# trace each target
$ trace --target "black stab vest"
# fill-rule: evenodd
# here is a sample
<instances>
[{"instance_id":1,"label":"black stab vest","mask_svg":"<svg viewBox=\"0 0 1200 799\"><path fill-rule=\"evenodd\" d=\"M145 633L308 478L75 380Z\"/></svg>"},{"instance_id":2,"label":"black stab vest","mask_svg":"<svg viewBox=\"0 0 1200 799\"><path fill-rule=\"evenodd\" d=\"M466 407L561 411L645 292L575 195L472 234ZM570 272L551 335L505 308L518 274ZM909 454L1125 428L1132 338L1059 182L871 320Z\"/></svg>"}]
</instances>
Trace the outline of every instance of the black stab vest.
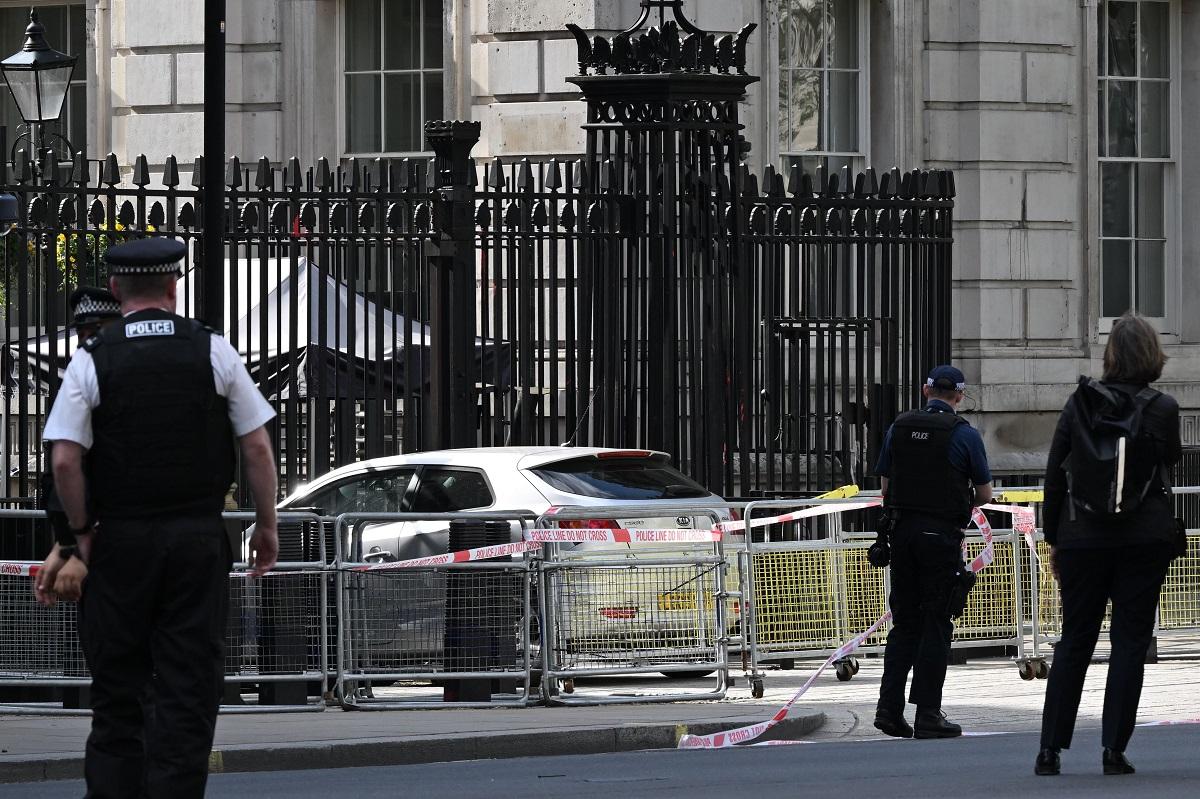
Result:
<instances>
[{"instance_id":1,"label":"black stab vest","mask_svg":"<svg viewBox=\"0 0 1200 799\"><path fill-rule=\"evenodd\" d=\"M919 513L947 522L957 528L963 528L969 523L972 510L973 492L970 477L957 469L950 463L949 450L952 433L961 424L968 424L966 420L950 412L911 411L900 415L893 424L891 446L891 471L887 494L887 506Z\"/></svg>"},{"instance_id":2,"label":"black stab vest","mask_svg":"<svg viewBox=\"0 0 1200 799\"><path fill-rule=\"evenodd\" d=\"M227 400L217 394L210 357L212 331L197 322L161 310L139 311L109 325L83 345L93 356L99 391L99 404L91 416L94 442L86 461L89 491L98 517L136 517L180 513L219 513L234 476L236 456Z\"/></svg>"}]
</instances>

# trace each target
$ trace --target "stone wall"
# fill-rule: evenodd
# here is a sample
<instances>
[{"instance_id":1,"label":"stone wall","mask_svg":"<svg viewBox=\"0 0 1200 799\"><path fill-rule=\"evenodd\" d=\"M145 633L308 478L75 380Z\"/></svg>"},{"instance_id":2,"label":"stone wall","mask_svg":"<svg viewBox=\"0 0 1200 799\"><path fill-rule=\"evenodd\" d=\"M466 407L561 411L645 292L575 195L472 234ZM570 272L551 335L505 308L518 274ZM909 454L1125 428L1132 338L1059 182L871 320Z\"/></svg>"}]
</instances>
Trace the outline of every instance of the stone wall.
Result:
<instances>
[{"instance_id":1,"label":"stone wall","mask_svg":"<svg viewBox=\"0 0 1200 799\"><path fill-rule=\"evenodd\" d=\"M204 3L196 0L112 0L107 52L96 51L97 65L111 65L110 103L107 108L98 102L97 125L110 125L110 137L98 140L108 144L126 169L138 154L145 154L153 165L161 165L169 153L189 161L202 151L203 61ZM247 157L267 156L277 161L282 157L282 53L280 30L280 5L279 0L227 0L226 129L228 151ZM103 157L103 152L93 152L91 157Z\"/></svg>"}]
</instances>

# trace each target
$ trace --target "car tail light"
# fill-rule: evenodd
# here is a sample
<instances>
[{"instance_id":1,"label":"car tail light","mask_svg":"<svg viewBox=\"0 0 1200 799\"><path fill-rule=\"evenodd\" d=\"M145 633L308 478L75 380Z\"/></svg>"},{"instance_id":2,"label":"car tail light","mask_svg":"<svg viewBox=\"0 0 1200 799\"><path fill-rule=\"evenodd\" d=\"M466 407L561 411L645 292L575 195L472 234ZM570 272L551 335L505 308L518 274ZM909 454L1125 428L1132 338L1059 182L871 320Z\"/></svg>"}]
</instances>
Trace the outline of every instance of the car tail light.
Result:
<instances>
[{"instance_id":1,"label":"car tail light","mask_svg":"<svg viewBox=\"0 0 1200 799\"><path fill-rule=\"evenodd\" d=\"M599 610L599 614L606 619L623 620L628 620L636 618L638 613L638 608L635 606L621 606L619 607L604 607Z\"/></svg>"},{"instance_id":2,"label":"car tail light","mask_svg":"<svg viewBox=\"0 0 1200 799\"><path fill-rule=\"evenodd\" d=\"M563 519L558 522L558 527L566 529L622 529L616 520L608 519Z\"/></svg>"},{"instance_id":3,"label":"car tail light","mask_svg":"<svg viewBox=\"0 0 1200 799\"><path fill-rule=\"evenodd\" d=\"M647 450L617 450L613 451L608 451L597 453L595 457L599 459L620 458L646 458L651 457L654 453Z\"/></svg>"},{"instance_id":4,"label":"car tail light","mask_svg":"<svg viewBox=\"0 0 1200 799\"><path fill-rule=\"evenodd\" d=\"M740 521L742 518L741 514L739 510L735 508L729 508L730 516L730 521Z\"/></svg>"}]
</instances>

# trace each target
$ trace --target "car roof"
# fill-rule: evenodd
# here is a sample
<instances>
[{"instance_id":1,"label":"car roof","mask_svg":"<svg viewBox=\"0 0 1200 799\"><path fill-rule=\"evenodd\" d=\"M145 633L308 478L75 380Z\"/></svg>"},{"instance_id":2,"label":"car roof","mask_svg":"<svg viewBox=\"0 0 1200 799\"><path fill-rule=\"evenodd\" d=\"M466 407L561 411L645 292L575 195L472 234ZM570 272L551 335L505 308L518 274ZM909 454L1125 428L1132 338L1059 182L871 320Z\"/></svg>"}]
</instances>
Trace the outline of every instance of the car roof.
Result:
<instances>
[{"instance_id":1,"label":"car roof","mask_svg":"<svg viewBox=\"0 0 1200 799\"><path fill-rule=\"evenodd\" d=\"M472 466L485 469L532 469L549 463L608 452L628 451L649 452L664 457L670 457L665 453L647 450L631 450L614 448L550 446L512 446L465 448L424 451L364 460L342 466L325 474L308 484L298 487L287 499L351 476L409 465L435 465Z\"/></svg>"}]
</instances>

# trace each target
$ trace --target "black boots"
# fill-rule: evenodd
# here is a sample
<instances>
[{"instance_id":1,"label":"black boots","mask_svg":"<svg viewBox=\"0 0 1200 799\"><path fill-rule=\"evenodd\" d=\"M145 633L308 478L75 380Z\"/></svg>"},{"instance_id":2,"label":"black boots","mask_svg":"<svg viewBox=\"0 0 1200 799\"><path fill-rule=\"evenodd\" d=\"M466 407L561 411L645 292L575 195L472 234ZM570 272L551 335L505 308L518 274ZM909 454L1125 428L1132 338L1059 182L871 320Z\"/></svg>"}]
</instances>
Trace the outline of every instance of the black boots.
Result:
<instances>
[{"instance_id":1,"label":"black boots","mask_svg":"<svg viewBox=\"0 0 1200 799\"><path fill-rule=\"evenodd\" d=\"M914 726L914 737L918 739L947 738L962 736L962 730L961 726L949 721L940 709L932 709L918 708Z\"/></svg>"},{"instance_id":2,"label":"black boots","mask_svg":"<svg viewBox=\"0 0 1200 799\"><path fill-rule=\"evenodd\" d=\"M893 737L922 739L953 738L963 735L961 726L949 721L940 709L928 709L918 708L913 726L908 725L902 713L878 707L873 725L885 734Z\"/></svg>"},{"instance_id":3,"label":"black boots","mask_svg":"<svg viewBox=\"0 0 1200 799\"><path fill-rule=\"evenodd\" d=\"M1041 776L1059 775L1061 770L1061 762L1059 750L1054 748L1042 748L1036 759L1034 773Z\"/></svg>"},{"instance_id":4,"label":"black boots","mask_svg":"<svg viewBox=\"0 0 1200 799\"><path fill-rule=\"evenodd\" d=\"M1105 747L1102 754L1102 759L1103 773L1106 775L1118 775L1131 774L1135 773L1135 769L1133 765L1125 756L1123 752L1113 750L1109 748Z\"/></svg>"},{"instance_id":5,"label":"black boots","mask_svg":"<svg viewBox=\"0 0 1200 799\"><path fill-rule=\"evenodd\" d=\"M902 738L913 738L914 730L905 720L902 712L896 712L879 707L875 717L874 726L888 736Z\"/></svg>"},{"instance_id":6,"label":"black boots","mask_svg":"<svg viewBox=\"0 0 1200 799\"><path fill-rule=\"evenodd\" d=\"M1107 747L1103 749L1102 758L1103 774L1108 775L1122 775L1135 773L1135 768L1125 756L1123 752L1115 751ZM1042 748L1036 758L1034 773L1041 776L1060 775L1061 765L1060 754L1058 748ZM920 738L920 727L917 734Z\"/></svg>"}]
</instances>

